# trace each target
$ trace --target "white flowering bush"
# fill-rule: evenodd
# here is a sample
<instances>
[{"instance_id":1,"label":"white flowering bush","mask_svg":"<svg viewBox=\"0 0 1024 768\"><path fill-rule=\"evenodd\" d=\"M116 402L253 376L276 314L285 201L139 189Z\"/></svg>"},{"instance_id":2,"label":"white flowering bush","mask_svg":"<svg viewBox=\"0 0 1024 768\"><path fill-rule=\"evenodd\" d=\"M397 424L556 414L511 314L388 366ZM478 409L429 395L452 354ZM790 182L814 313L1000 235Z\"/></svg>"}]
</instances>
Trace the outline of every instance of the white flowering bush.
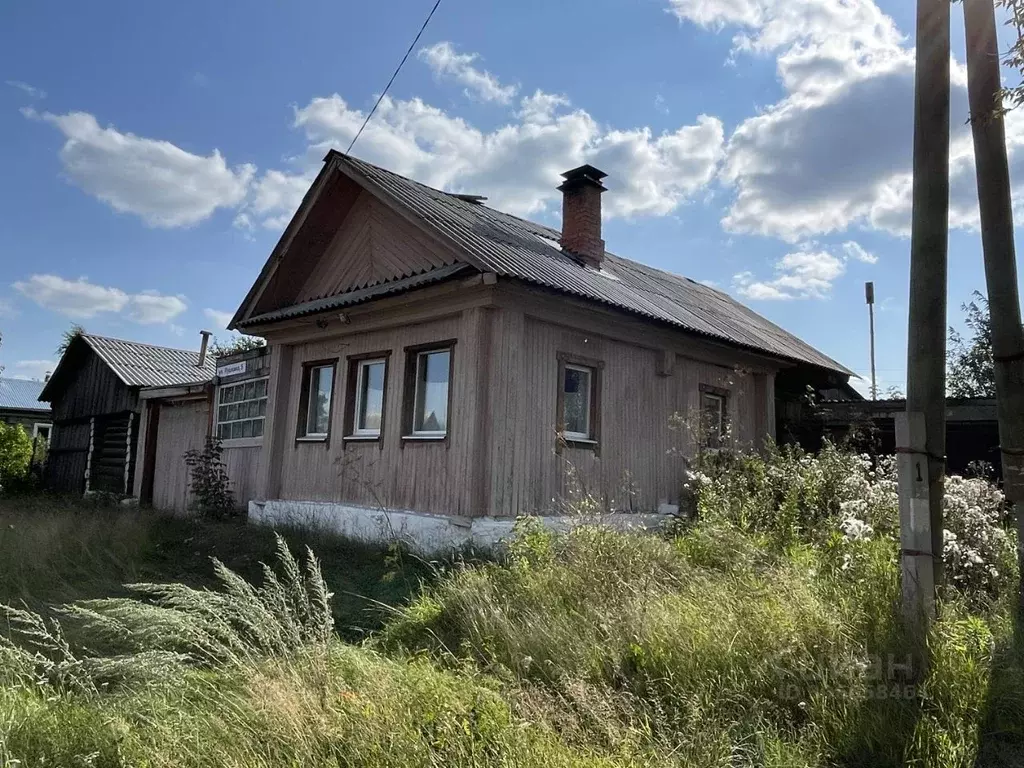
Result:
<instances>
[{"instance_id":1,"label":"white flowering bush","mask_svg":"<svg viewBox=\"0 0 1024 768\"><path fill-rule=\"evenodd\" d=\"M1004 496L1000 490L984 479L952 476L946 478L944 500L944 549L943 554L947 581L966 593L996 595L1015 581L1015 543L1005 527L1007 512Z\"/></svg>"},{"instance_id":2,"label":"white flowering bush","mask_svg":"<svg viewBox=\"0 0 1024 768\"><path fill-rule=\"evenodd\" d=\"M704 518L725 520L747 531L765 534L785 545L808 542L836 556L838 568L846 569L856 557L858 543L881 540L891 542L893 557L898 555L899 511L895 457L862 456L828 443L816 456L792 447L770 450L766 455L718 456L703 464L695 474L698 514ZM947 583L975 600L996 597L1016 581L1015 539L1006 526L1006 505L1002 492L985 478L947 477L944 498L944 560Z\"/></svg>"}]
</instances>

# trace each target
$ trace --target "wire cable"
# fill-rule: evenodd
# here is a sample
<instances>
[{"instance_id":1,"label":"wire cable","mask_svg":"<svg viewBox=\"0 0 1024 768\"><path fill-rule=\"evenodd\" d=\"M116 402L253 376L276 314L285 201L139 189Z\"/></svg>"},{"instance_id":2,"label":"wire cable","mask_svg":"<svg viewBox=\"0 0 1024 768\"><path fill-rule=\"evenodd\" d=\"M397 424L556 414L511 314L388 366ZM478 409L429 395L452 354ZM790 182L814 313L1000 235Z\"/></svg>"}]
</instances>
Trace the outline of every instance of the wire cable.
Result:
<instances>
[{"instance_id":1,"label":"wire cable","mask_svg":"<svg viewBox=\"0 0 1024 768\"><path fill-rule=\"evenodd\" d=\"M382 100L387 93L411 53L414 49L420 38L440 4L441 0L436 0L433 7L423 23L421 27L387 84L351 142L344 155L350 154L353 147L374 114Z\"/></svg>"}]
</instances>

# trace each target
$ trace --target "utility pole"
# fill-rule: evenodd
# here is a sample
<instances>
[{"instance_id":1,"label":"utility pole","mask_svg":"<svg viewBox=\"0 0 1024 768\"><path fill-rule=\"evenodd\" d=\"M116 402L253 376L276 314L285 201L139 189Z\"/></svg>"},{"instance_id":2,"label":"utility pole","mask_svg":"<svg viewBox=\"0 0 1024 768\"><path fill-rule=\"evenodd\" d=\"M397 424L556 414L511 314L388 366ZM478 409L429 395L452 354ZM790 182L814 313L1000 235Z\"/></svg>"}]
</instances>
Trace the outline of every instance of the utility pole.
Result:
<instances>
[{"instance_id":1,"label":"utility pole","mask_svg":"<svg viewBox=\"0 0 1024 768\"><path fill-rule=\"evenodd\" d=\"M870 281L865 283L865 296L869 311L870 362L871 376L871 395L873 401L878 399L875 357L875 341L874 318L874 283Z\"/></svg>"},{"instance_id":2,"label":"utility pole","mask_svg":"<svg viewBox=\"0 0 1024 768\"><path fill-rule=\"evenodd\" d=\"M907 410L897 422L897 437L901 530L901 559L905 613L922 639L929 620L934 617L936 585L942 582L943 517L942 504L945 463L945 366L949 175L950 0L917 0L911 248L907 384Z\"/></svg>"},{"instance_id":3,"label":"utility pole","mask_svg":"<svg viewBox=\"0 0 1024 768\"><path fill-rule=\"evenodd\" d=\"M1014 504L1019 535L1024 533L1024 337L1018 291L1011 196L1001 98L1000 65L993 0L965 0L964 5L970 113L974 146L984 262L989 302L1001 453L1006 498ZM1019 560L1024 566L1024 539L1022 534L1019 544ZM1024 585L1022 581L1020 600L1024 609Z\"/></svg>"}]
</instances>

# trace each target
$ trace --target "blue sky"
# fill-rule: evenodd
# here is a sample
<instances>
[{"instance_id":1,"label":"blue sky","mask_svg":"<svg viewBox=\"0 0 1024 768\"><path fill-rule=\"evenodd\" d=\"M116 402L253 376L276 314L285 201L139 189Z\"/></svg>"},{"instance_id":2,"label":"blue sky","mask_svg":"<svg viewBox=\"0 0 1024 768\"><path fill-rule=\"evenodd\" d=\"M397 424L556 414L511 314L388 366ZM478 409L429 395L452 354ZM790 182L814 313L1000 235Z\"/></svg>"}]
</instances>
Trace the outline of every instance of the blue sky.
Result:
<instances>
[{"instance_id":1,"label":"blue sky","mask_svg":"<svg viewBox=\"0 0 1024 768\"><path fill-rule=\"evenodd\" d=\"M869 0L615 0L500 3L445 0L355 150L355 154L435 186L486 195L495 206L558 226L558 172L589 161L609 173L604 236L611 251L716 285L859 372L868 371L864 280L876 282L879 385L902 385L905 358L913 51L912 3L875 4ZM0 8L0 324L4 375L39 376L53 367L61 332L76 322L93 332L175 346L196 346L201 327L227 337L224 326L272 248L329 146L345 148L433 3L428 0L362 4L335 2L25 3ZM959 322L959 304L984 287L966 106L960 6L955 5L949 319ZM1024 122L1013 114L1007 126L1014 181L1024 179Z\"/></svg>"}]
</instances>

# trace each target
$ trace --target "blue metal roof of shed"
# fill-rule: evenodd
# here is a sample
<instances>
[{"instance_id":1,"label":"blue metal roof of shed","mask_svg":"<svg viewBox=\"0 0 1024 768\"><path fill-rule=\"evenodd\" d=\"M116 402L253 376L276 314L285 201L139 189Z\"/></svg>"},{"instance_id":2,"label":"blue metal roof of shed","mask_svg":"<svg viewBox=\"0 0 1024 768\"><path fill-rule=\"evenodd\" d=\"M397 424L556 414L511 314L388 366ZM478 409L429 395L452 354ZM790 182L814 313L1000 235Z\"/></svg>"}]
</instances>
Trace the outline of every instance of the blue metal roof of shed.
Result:
<instances>
[{"instance_id":1,"label":"blue metal roof of shed","mask_svg":"<svg viewBox=\"0 0 1024 768\"><path fill-rule=\"evenodd\" d=\"M7 378L0 378L0 409L27 410L45 412L49 412L50 408L48 404L39 401L39 396L44 386L44 382L39 381Z\"/></svg>"}]
</instances>

